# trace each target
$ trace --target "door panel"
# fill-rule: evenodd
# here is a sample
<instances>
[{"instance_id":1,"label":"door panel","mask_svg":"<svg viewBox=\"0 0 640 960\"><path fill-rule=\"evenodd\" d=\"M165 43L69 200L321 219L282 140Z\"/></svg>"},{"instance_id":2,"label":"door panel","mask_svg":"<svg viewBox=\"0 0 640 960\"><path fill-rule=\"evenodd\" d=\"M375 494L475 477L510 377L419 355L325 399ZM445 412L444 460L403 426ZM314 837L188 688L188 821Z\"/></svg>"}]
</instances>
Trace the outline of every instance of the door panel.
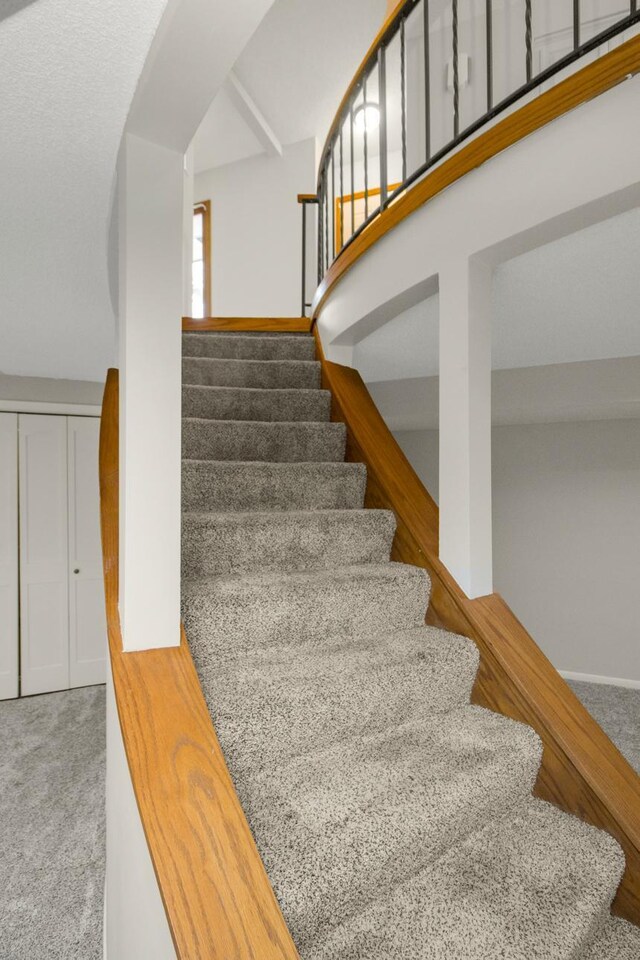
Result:
<instances>
[{"instance_id":1,"label":"door panel","mask_svg":"<svg viewBox=\"0 0 640 960\"><path fill-rule=\"evenodd\" d=\"M0 413L0 699L16 698L19 692L18 677L18 447L18 418L16 413Z\"/></svg>"},{"instance_id":2,"label":"door panel","mask_svg":"<svg viewBox=\"0 0 640 960\"><path fill-rule=\"evenodd\" d=\"M20 570L20 612L21 694L26 695L64 689L69 686L68 552L67 479L67 418L60 416L30 415L19 414Z\"/></svg>"},{"instance_id":3,"label":"door panel","mask_svg":"<svg viewBox=\"0 0 640 960\"><path fill-rule=\"evenodd\" d=\"M69 661L71 687L105 682L106 630L105 604L102 572L99 515L98 447L99 435L99 422L98 418L68 417L68 467L69 555L69 607L70 629Z\"/></svg>"}]
</instances>

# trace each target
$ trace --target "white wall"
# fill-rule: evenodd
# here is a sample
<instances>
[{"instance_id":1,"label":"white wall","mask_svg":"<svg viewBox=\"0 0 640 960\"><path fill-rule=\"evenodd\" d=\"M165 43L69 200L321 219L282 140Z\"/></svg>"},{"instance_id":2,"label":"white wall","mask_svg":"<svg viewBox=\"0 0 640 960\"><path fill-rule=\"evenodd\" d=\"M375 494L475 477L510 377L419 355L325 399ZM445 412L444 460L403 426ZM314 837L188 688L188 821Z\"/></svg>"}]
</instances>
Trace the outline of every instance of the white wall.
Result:
<instances>
[{"instance_id":1,"label":"white wall","mask_svg":"<svg viewBox=\"0 0 640 960\"><path fill-rule=\"evenodd\" d=\"M53 403L91 405L100 406L102 402L104 383L91 381L78 381L54 378L40 378L0 375L0 401L23 401L27 403Z\"/></svg>"},{"instance_id":2,"label":"white wall","mask_svg":"<svg viewBox=\"0 0 640 960\"><path fill-rule=\"evenodd\" d=\"M6 374L102 381L115 356L114 314L107 279L107 239L114 173L120 139L138 77L166 0L113 0L109 3L78 3L73 0L38 0L3 20L0 32L0 126L2 141L0 162L0 370Z\"/></svg>"},{"instance_id":3,"label":"white wall","mask_svg":"<svg viewBox=\"0 0 640 960\"><path fill-rule=\"evenodd\" d=\"M212 227L212 313L217 316L296 316L300 314L301 242L301 213L296 194L314 192L315 176L315 141L311 139L284 147L283 157L254 157L197 174L195 181L195 201L211 199Z\"/></svg>"},{"instance_id":4,"label":"white wall","mask_svg":"<svg viewBox=\"0 0 640 960\"><path fill-rule=\"evenodd\" d=\"M640 558L640 419L499 426L493 428L493 525L494 589L503 596L557 669L577 673L640 683L640 594L638 590ZM396 438L431 494L438 499L438 431L434 430L395 432Z\"/></svg>"}]
</instances>

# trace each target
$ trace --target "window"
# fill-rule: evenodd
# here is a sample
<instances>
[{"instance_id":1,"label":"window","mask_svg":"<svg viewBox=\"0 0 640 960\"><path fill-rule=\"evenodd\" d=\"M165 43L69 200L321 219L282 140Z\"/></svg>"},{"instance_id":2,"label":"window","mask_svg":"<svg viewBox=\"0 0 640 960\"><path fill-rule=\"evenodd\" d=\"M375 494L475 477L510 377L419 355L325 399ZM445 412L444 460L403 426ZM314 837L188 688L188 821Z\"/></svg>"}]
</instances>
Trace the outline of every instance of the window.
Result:
<instances>
[{"instance_id":1,"label":"window","mask_svg":"<svg viewBox=\"0 0 640 960\"><path fill-rule=\"evenodd\" d=\"M211 315L211 254L210 231L210 200L205 200L194 205L193 228L192 280L192 304L191 315L195 318L201 318Z\"/></svg>"}]
</instances>

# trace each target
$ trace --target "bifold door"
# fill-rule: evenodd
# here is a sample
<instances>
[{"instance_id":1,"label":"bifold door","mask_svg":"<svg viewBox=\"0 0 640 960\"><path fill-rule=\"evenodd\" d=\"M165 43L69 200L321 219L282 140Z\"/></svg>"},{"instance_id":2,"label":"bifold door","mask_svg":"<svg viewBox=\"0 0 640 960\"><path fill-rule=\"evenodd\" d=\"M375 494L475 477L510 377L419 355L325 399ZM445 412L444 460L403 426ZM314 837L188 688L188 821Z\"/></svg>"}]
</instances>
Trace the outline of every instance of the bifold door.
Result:
<instances>
[{"instance_id":1,"label":"bifold door","mask_svg":"<svg viewBox=\"0 0 640 960\"><path fill-rule=\"evenodd\" d=\"M16 698L19 692L18 681L18 470L18 418L16 413L0 413L0 699Z\"/></svg>"},{"instance_id":2,"label":"bifold door","mask_svg":"<svg viewBox=\"0 0 640 960\"><path fill-rule=\"evenodd\" d=\"M101 553L99 514L99 487L98 464L99 422L97 418L67 417L68 446L69 583L69 681L71 687L105 682L106 635L107 635Z\"/></svg>"},{"instance_id":3,"label":"bifold door","mask_svg":"<svg viewBox=\"0 0 640 960\"><path fill-rule=\"evenodd\" d=\"M93 418L21 414L19 418L20 562L20 693L27 695L104 682L105 672L106 628L100 557L98 466L98 443L99 421Z\"/></svg>"},{"instance_id":4,"label":"bifold door","mask_svg":"<svg viewBox=\"0 0 640 960\"><path fill-rule=\"evenodd\" d=\"M21 694L26 695L64 689L69 686L68 544L67 469L67 417L19 414L20 570L20 620Z\"/></svg>"}]
</instances>

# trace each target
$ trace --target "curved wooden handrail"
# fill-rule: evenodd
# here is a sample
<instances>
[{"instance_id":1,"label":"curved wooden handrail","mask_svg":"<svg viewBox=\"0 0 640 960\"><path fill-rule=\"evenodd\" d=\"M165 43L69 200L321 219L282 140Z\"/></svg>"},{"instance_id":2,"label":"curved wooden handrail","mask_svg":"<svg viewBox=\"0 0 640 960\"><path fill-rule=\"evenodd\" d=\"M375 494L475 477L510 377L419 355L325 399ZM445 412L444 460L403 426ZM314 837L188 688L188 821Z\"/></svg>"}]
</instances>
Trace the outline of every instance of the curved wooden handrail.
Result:
<instances>
[{"instance_id":1,"label":"curved wooden handrail","mask_svg":"<svg viewBox=\"0 0 640 960\"><path fill-rule=\"evenodd\" d=\"M534 727L544 743L542 764L536 786L537 795L614 835L626 854L626 870L614 903L614 911L640 925L640 778L573 693L498 594L470 601L438 558L438 509L390 432L357 371L325 360L316 330L317 353L322 363L322 386L332 392L332 419L347 424L347 459L367 464L366 506L393 510L398 522L391 558L427 569L433 584L427 621L473 639L481 652L481 663L473 694L473 701Z\"/></svg>"},{"instance_id":2,"label":"curved wooden handrail","mask_svg":"<svg viewBox=\"0 0 640 960\"><path fill-rule=\"evenodd\" d=\"M325 301L336 285L373 244L380 240L409 216L452 184L483 163L569 111L605 92L624 80L640 71L640 35L637 35L573 74L533 100L525 104L454 152L401 195L378 215L343 249L330 266L315 293L311 311L312 320L316 320ZM345 97L351 92L354 80ZM378 36L372 48L380 41Z\"/></svg>"},{"instance_id":3,"label":"curved wooden handrail","mask_svg":"<svg viewBox=\"0 0 640 960\"><path fill-rule=\"evenodd\" d=\"M102 542L109 650L118 715L135 796L178 960L300 960L274 895L229 774L201 690L183 631L179 647L123 653L118 608L118 370L109 370L105 389L100 430L100 482Z\"/></svg>"},{"instance_id":4,"label":"curved wooden handrail","mask_svg":"<svg viewBox=\"0 0 640 960\"><path fill-rule=\"evenodd\" d=\"M376 58L378 48L388 34L392 31L395 24L400 15L402 8L406 5L406 0L399 0L387 16L367 51L346 90L327 133L320 156L325 157L329 144L339 125L342 114L354 90L358 84L367 66Z\"/></svg>"}]
</instances>

